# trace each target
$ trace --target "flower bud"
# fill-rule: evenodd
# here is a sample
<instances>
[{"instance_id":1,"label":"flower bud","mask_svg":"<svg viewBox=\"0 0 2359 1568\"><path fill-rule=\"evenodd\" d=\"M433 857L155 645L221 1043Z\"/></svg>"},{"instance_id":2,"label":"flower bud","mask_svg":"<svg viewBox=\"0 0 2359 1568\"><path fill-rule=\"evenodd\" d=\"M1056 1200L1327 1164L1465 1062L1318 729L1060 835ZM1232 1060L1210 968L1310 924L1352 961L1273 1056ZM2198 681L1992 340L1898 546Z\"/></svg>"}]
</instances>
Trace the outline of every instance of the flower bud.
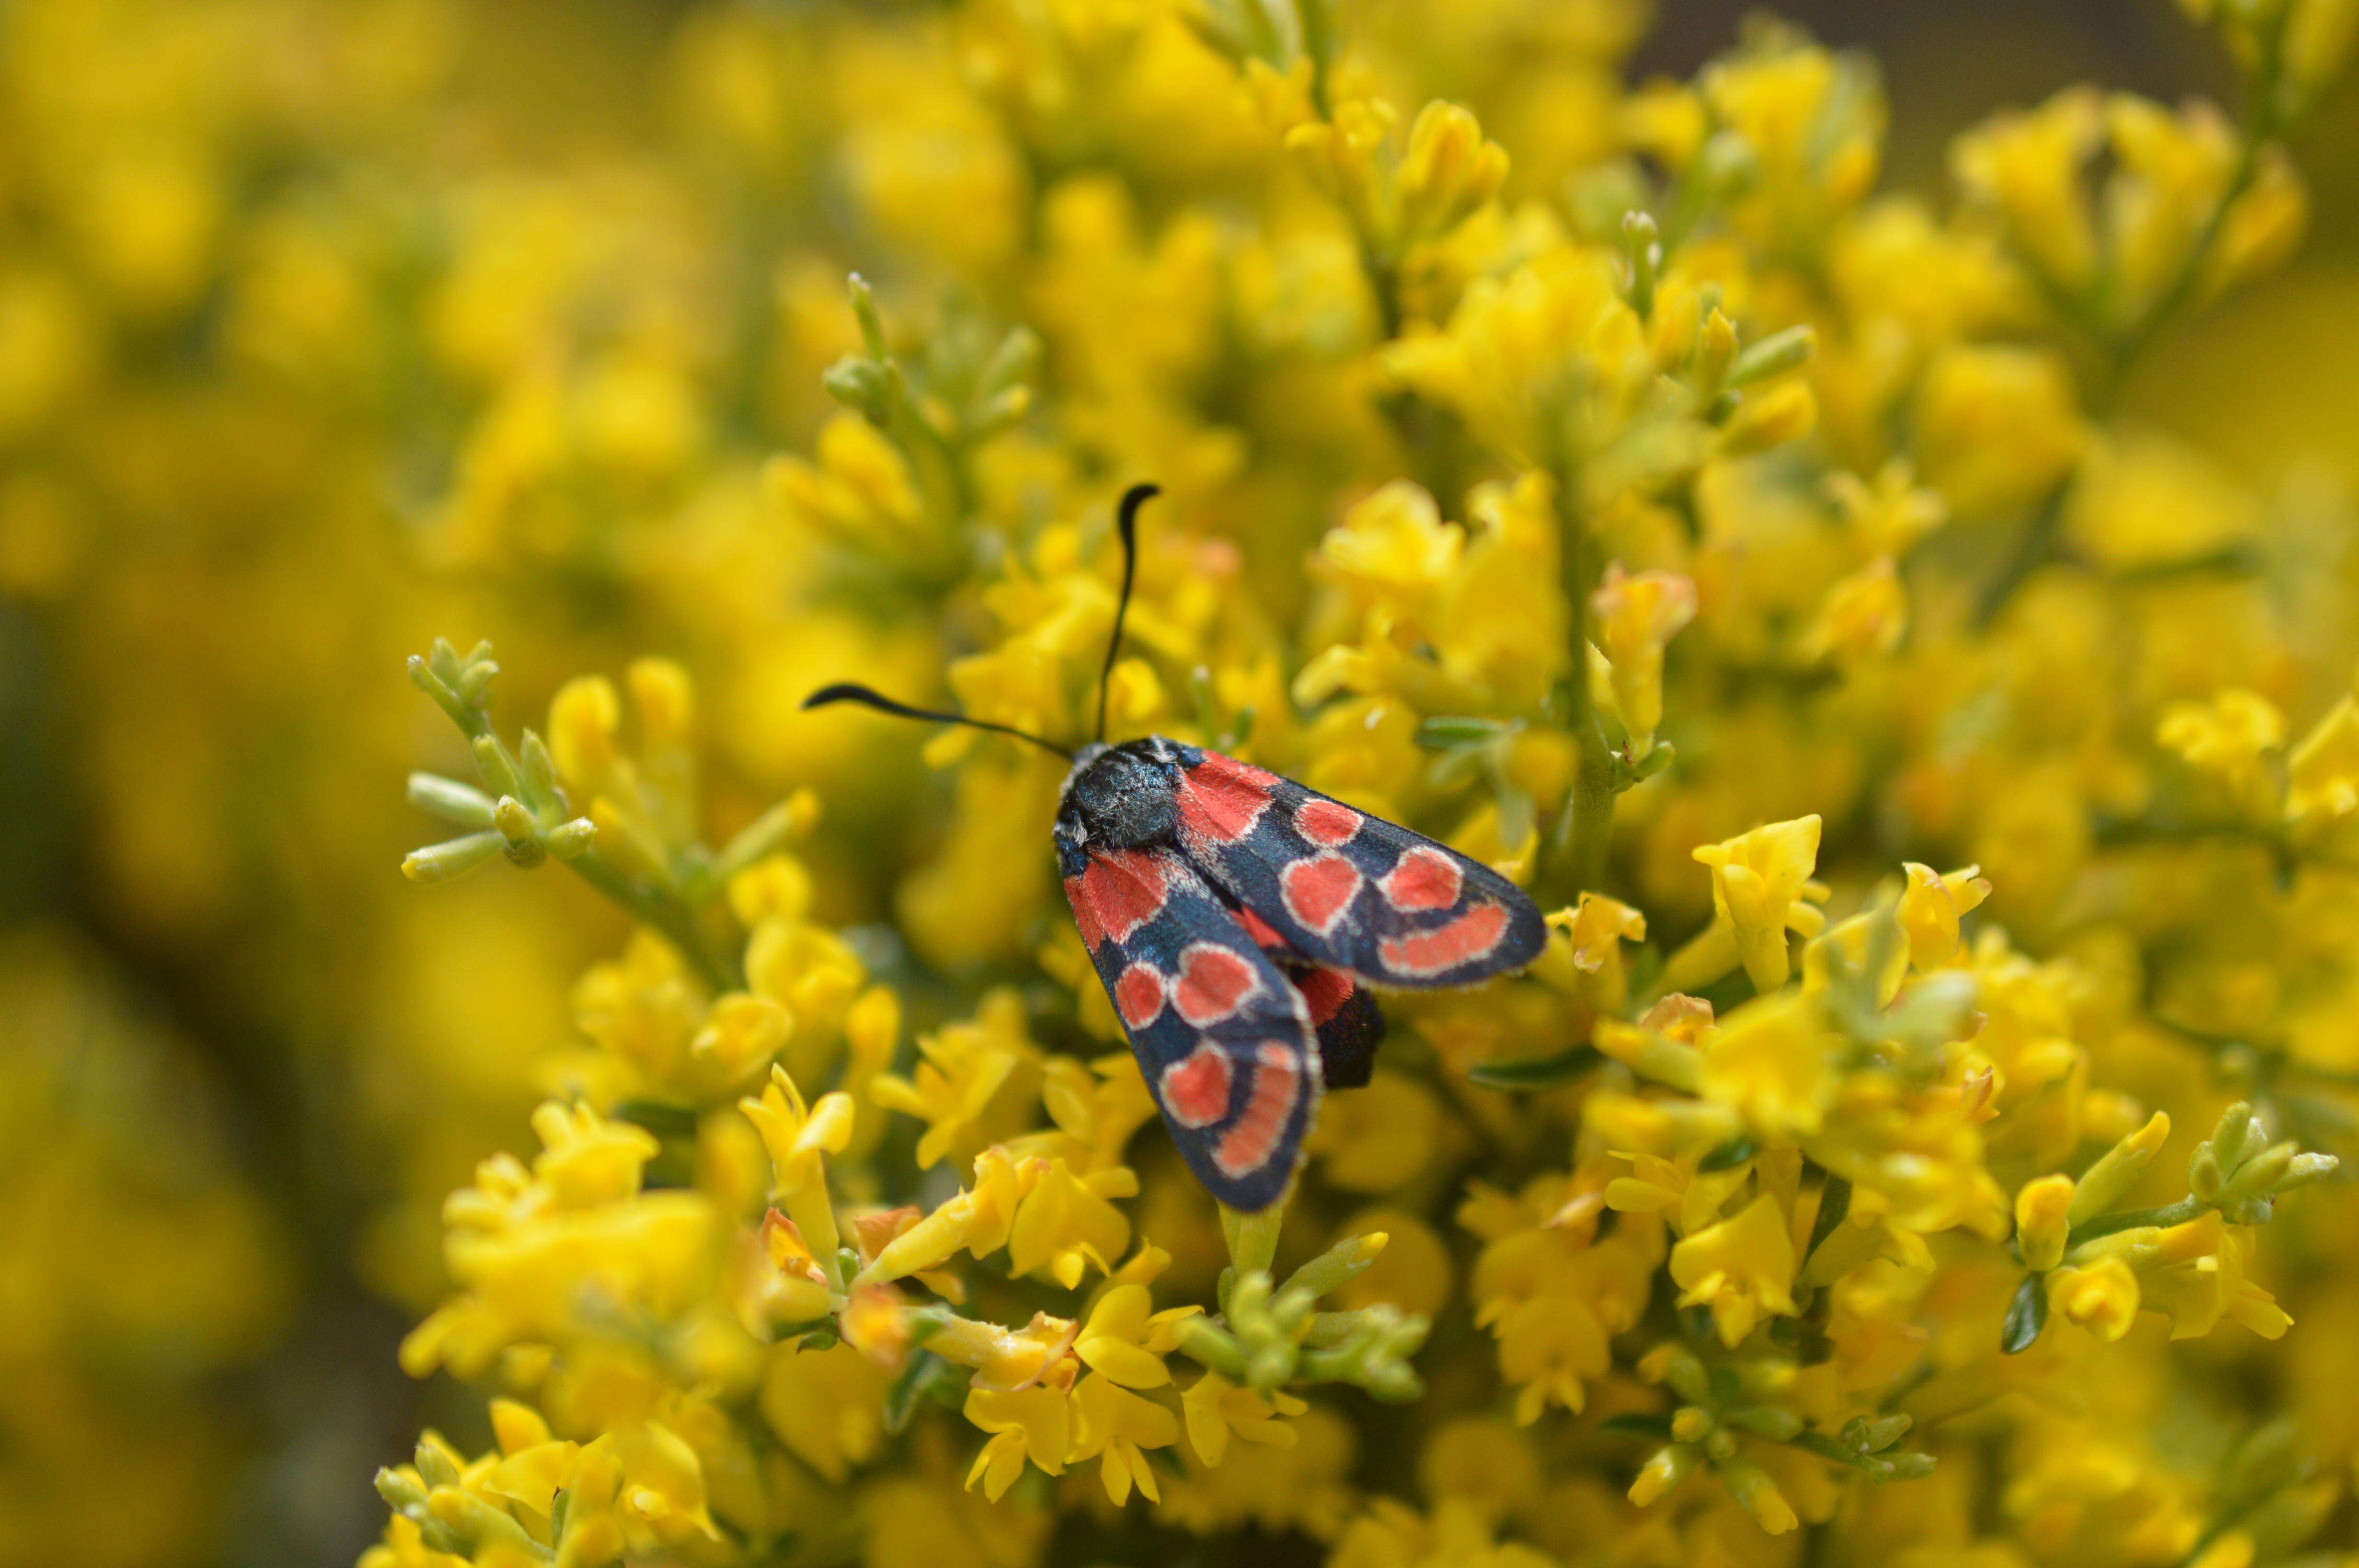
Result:
<instances>
[{"instance_id":1,"label":"flower bud","mask_svg":"<svg viewBox=\"0 0 2359 1568\"><path fill-rule=\"evenodd\" d=\"M412 851L402 862L402 874L415 882L429 883L452 879L476 868L502 849L506 842L498 831L486 830Z\"/></svg>"},{"instance_id":2,"label":"flower bud","mask_svg":"<svg viewBox=\"0 0 2359 1568\"><path fill-rule=\"evenodd\" d=\"M1808 384L1799 380L1782 383L1740 405L1723 430L1720 449L1723 456L1739 457L1762 452L1808 434L1816 422L1817 402Z\"/></svg>"},{"instance_id":3,"label":"flower bud","mask_svg":"<svg viewBox=\"0 0 2359 1568\"><path fill-rule=\"evenodd\" d=\"M2280 1194L2327 1178L2339 1168L2339 1160L2335 1155L2315 1152L2297 1154L2275 1184L2274 1192Z\"/></svg>"},{"instance_id":4,"label":"flower bud","mask_svg":"<svg viewBox=\"0 0 2359 1568\"><path fill-rule=\"evenodd\" d=\"M2075 1192L2071 1177L2059 1173L2038 1178L2019 1190L2015 1204L2017 1238L2027 1268L2040 1273L2055 1268L2061 1262L2069 1228L2069 1213Z\"/></svg>"},{"instance_id":5,"label":"flower bud","mask_svg":"<svg viewBox=\"0 0 2359 1568\"><path fill-rule=\"evenodd\" d=\"M2070 1225L2080 1226L2111 1209L2128 1193L2169 1134L2170 1123L2167 1114L2158 1111L2136 1131L2121 1140L2082 1175L2075 1187L2067 1216Z\"/></svg>"},{"instance_id":6,"label":"flower bud","mask_svg":"<svg viewBox=\"0 0 2359 1568\"><path fill-rule=\"evenodd\" d=\"M482 792L462 783L422 772L412 772L408 776L406 794L410 804L457 826L480 828L493 826L493 800Z\"/></svg>"},{"instance_id":7,"label":"flower bud","mask_svg":"<svg viewBox=\"0 0 2359 1568\"><path fill-rule=\"evenodd\" d=\"M1673 1487L1693 1469L1696 1455L1692 1450L1682 1445L1670 1445L1658 1450L1647 1460L1626 1493L1630 1501L1640 1507L1647 1506Z\"/></svg>"}]
</instances>

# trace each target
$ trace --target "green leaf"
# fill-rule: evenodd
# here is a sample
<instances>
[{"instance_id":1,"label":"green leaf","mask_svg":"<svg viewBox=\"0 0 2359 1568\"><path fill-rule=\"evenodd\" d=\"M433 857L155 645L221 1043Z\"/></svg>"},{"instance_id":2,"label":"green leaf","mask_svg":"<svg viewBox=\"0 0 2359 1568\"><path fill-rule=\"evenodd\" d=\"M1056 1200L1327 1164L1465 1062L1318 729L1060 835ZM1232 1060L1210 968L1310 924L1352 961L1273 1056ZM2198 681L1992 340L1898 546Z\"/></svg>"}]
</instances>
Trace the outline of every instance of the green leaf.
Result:
<instances>
[{"instance_id":1,"label":"green leaf","mask_svg":"<svg viewBox=\"0 0 2359 1568\"><path fill-rule=\"evenodd\" d=\"M919 1347L909 1354L899 1374L889 1387L883 1404L884 1424L887 1433L897 1434L904 1431L920 1402L933 1397L938 1384L957 1379L962 1370L934 1353Z\"/></svg>"},{"instance_id":2,"label":"green leaf","mask_svg":"<svg viewBox=\"0 0 2359 1568\"><path fill-rule=\"evenodd\" d=\"M1481 1087L1508 1092L1533 1092L1557 1087L1574 1079L1603 1058L1594 1048L1584 1044L1543 1055L1478 1065L1468 1071L1469 1081Z\"/></svg>"},{"instance_id":3,"label":"green leaf","mask_svg":"<svg viewBox=\"0 0 2359 1568\"><path fill-rule=\"evenodd\" d=\"M1748 1135L1739 1135L1712 1151L1699 1162L1700 1171L1714 1172L1732 1169L1751 1160L1760 1152L1760 1144Z\"/></svg>"},{"instance_id":4,"label":"green leaf","mask_svg":"<svg viewBox=\"0 0 2359 1568\"><path fill-rule=\"evenodd\" d=\"M696 1135L699 1114L691 1108L644 1100L631 1100L617 1105L612 1113L613 1119L630 1122L664 1140L687 1139Z\"/></svg>"},{"instance_id":5,"label":"green leaf","mask_svg":"<svg viewBox=\"0 0 2359 1568\"><path fill-rule=\"evenodd\" d=\"M2027 1276L2016 1291L2003 1324L2000 1344L2003 1353L2010 1355L2021 1353L2036 1342L2044 1328L2048 1314L2048 1300L2044 1275L2036 1273Z\"/></svg>"},{"instance_id":6,"label":"green leaf","mask_svg":"<svg viewBox=\"0 0 2359 1568\"><path fill-rule=\"evenodd\" d=\"M1601 1422L1599 1430L1603 1433L1619 1436L1638 1437L1659 1441L1669 1441L1672 1435L1670 1417L1667 1414L1633 1411L1625 1411Z\"/></svg>"},{"instance_id":7,"label":"green leaf","mask_svg":"<svg viewBox=\"0 0 2359 1568\"><path fill-rule=\"evenodd\" d=\"M1506 721L1475 716L1437 715L1421 719L1415 737L1416 743L1424 750L1441 751L1494 740L1512 728Z\"/></svg>"}]
</instances>

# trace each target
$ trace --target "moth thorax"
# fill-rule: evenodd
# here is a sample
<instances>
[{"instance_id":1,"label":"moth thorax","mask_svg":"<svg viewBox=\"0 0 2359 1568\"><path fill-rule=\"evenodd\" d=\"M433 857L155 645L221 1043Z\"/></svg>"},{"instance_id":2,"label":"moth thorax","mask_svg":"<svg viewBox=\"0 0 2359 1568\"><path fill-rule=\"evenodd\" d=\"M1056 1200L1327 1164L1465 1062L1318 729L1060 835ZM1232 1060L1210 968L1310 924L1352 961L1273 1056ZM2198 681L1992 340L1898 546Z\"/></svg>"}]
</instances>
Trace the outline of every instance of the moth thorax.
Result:
<instances>
[{"instance_id":1,"label":"moth thorax","mask_svg":"<svg viewBox=\"0 0 2359 1568\"><path fill-rule=\"evenodd\" d=\"M1063 809L1080 819L1089 846L1099 849L1135 848L1170 842L1177 830L1176 784L1171 765L1149 753L1147 742L1139 741L1098 751L1094 756L1084 751L1065 787Z\"/></svg>"}]
</instances>

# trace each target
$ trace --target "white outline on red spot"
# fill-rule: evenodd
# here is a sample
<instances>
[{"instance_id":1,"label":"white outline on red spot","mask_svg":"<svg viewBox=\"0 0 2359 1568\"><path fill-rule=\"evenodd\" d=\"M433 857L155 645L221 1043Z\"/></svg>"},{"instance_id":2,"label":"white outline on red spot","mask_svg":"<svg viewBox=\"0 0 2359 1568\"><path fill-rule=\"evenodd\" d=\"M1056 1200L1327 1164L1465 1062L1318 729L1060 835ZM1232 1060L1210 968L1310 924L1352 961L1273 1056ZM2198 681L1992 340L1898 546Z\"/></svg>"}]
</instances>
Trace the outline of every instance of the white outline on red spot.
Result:
<instances>
[{"instance_id":1,"label":"white outline on red spot","mask_svg":"<svg viewBox=\"0 0 2359 1568\"><path fill-rule=\"evenodd\" d=\"M1235 1122L1219 1140L1212 1150L1213 1163L1233 1180L1262 1168L1283 1143L1287 1124L1301 1097L1303 1074L1298 1053L1277 1042L1265 1042L1256 1048L1255 1074L1246 1101Z\"/></svg>"},{"instance_id":2,"label":"white outline on red spot","mask_svg":"<svg viewBox=\"0 0 2359 1568\"><path fill-rule=\"evenodd\" d=\"M1444 925L1381 940L1379 953L1387 970L1400 975L1425 978L1481 961L1495 951L1512 926L1512 920L1505 907L1488 902L1475 903ZM1411 945L1446 937L1470 922L1495 916L1497 924L1489 939L1478 948L1464 950L1433 963L1412 963L1407 957Z\"/></svg>"},{"instance_id":3,"label":"white outline on red spot","mask_svg":"<svg viewBox=\"0 0 2359 1568\"><path fill-rule=\"evenodd\" d=\"M1226 1115L1234 1076L1230 1053L1209 1039L1201 1039L1189 1055L1166 1066L1158 1076L1159 1098L1163 1108L1175 1123L1186 1128L1196 1129L1215 1124ZM1190 1103L1200 1095L1208 1095L1210 1090L1174 1087L1174 1076L1184 1073L1200 1077L1213 1068L1218 1068L1219 1105L1200 1116Z\"/></svg>"},{"instance_id":4,"label":"white outline on red spot","mask_svg":"<svg viewBox=\"0 0 2359 1568\"><path fill-rule=\"evenodd\" d=\"M1147 1028L1160 1015L1168 1000L1169 979L1153 965L1144 960L1134 960L1118 976L1113 989L1115 1009L1125 1027L1132 1030ZM1147 986L1152 986L1152 1006L1146 1011L1143 1016L1134 1017L1125 990L1132 985L1134 975L1143 976Z\"/></svg>"},{"instance_id":5,"label":"white outline on red spot","mask_svg":"<svg viewBox=\"0 0 2359 1568\"><path fill-rule=\"evenodd\" d=\"M1235 949L1218 944L1200 941L1181 949L1176 969L1168 985L1174 1012L1193 1027L1201 1028L1234 1016L1247 1000L1261 993L1263 988L1251 960ZM1189 1006L1188 991L1198 983L1190 972L1194 965L1204 962L1235 965L1245 984L1219 1011L1205 1011Z\"/></svg>"},{"instance_id":6,"label":"white outline on red spot","mask_svg":"<svg viewBox=\"0 0 2359 1568\"><path fill-rule=\"evenodd\" d=\"M1291 819L1295 832L1307 842L1326 849L1339 848L1356 836L1366 820L1364 815L1337 802L1315 796L1306 800L1296 808ZM1340 819L1328 826L1320 826L1318 817L1340 814Z\"/></svg>"},{"instance_id":7,"label":"white outline on red spot","mask_svg":"<svg viewBox=\"0 0 2359 1568\"><path fill-rule=\"evenodd\" d=\"M1326 936L1343 921L1366 879L1349 858L1332 850L1319 855L1298 860L1286 866L1278 877L1281 896L1289 916L1305 928ZM1298 905L1292 880L1298 875L1331 863L1341 865L1350 872L1352 881L1348 890L1336 901L1323 921L1313 921L1306 917Z\"/></svg>"},{"instance_id":8,"label":"white outline on red spot","mask_svg":"<svg viewBox=\"0 0 2359 1568\"><path fill-rule=\"evenodd\" d=\"M1403 850L1394 866L1377 884L1382 896L1396 909L1408 913L1447 908L1456 903L1463 891L1463 871L1447 853L1430 845L1419 844ZM1395 890L1396 880L1407 875L1419 876L1420 868L1427 876L1437 871L1447 873L1447 896L1421 899L1415 903L1405 902Z\"/></svg>"}]
</instances>

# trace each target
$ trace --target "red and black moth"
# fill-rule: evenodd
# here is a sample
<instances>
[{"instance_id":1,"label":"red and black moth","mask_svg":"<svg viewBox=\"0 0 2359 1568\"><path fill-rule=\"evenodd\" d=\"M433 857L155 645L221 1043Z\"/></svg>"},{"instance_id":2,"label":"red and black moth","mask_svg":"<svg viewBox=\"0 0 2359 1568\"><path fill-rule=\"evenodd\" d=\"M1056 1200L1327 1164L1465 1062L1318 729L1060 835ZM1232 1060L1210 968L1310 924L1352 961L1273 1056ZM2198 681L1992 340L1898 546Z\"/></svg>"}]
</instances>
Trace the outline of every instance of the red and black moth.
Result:
<instances>
[{"instance_id":1,"label":"red and black moth","mask_svg":"<svg viewBox=\"0 0 2359 1568\"><path fill-rule=\"evenodd\" d=\"M1286 1192L1321 1091L1365 1085L1385 1025L1370 989L1461 987L1530 963L1546 942L1544 919L1531 900L1498 873L1438 842L1227 755L1159 736L1105 745L1105 677L1102 675L1096 741L1073 752L1006 726L904 706L859 685L831 685L806 698L805 708L849 699L903 717L969 725L1015 736L1071 760L1051 833L1064 885L1080 932L1173 1138L1193 1171L1218 1200L1241 1212L1265 1209ZM1125 569L1104 669L1114 667L1136 569L1136 514L1158 489L1141 483L1125 493L1117 514Z\"/></svg>"}]
</instances>

